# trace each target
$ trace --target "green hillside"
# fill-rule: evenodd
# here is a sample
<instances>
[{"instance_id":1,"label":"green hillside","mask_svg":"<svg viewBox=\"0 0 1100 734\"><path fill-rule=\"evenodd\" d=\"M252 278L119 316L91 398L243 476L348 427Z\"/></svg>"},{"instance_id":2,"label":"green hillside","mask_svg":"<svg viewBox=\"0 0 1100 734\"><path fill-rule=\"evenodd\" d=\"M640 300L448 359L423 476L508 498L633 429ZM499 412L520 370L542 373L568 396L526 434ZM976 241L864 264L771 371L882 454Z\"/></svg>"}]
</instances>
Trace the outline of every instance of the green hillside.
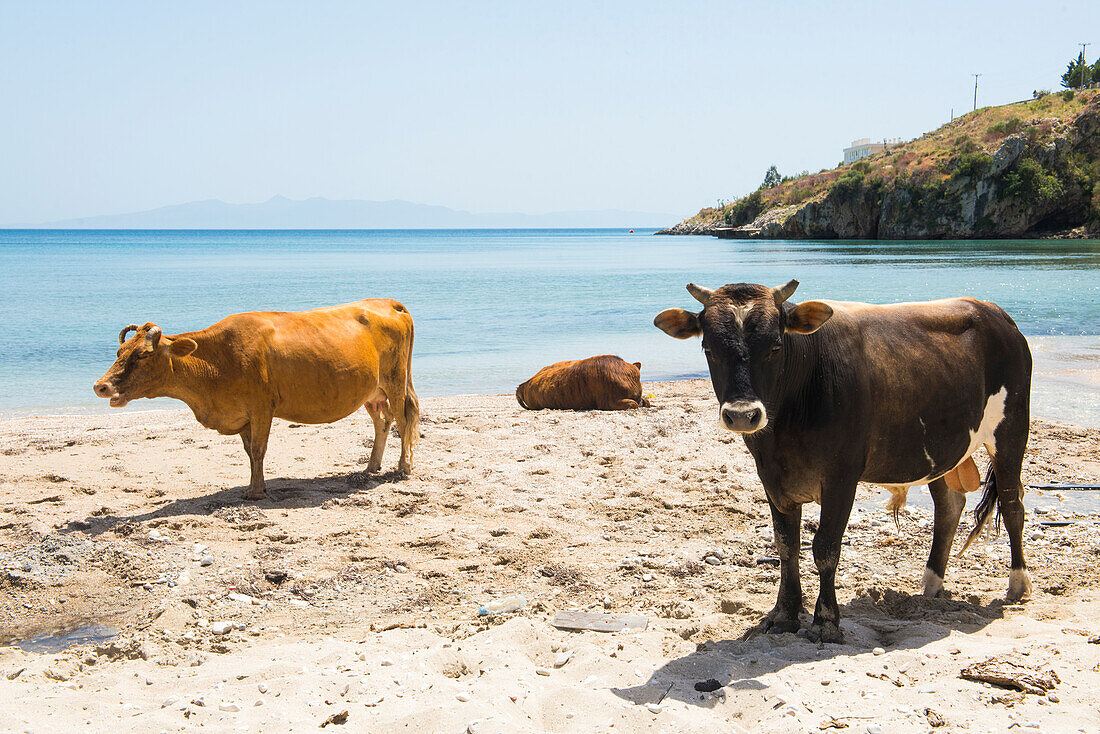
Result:
<instances>
[{"instance_id":1,"label":"green hillside","mask_svg":"<svg viewBox=\"0 0 1100 734\"><path fill-rule=\"evenodd\" d=\"M698 214L664 232L672 234L708 234L752 238L972 238L1065 235L1083 236L1100 231L1100 90L1066 91L1012 104L978 109L914 140L893 147L852 164L782 180L724 206L702 209Z\"/></svg>"}]
</instances>

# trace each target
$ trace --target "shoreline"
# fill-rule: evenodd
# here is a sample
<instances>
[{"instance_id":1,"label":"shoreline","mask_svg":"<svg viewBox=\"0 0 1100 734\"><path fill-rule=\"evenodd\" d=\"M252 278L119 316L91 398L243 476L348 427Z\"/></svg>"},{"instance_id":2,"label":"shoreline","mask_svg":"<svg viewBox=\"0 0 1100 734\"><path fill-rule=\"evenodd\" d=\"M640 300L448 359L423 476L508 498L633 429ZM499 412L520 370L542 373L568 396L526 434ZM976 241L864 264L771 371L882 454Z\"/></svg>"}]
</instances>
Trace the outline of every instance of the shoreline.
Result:
<instances>
[{"instance_id":1,"label":"shoreline","mask_svg":"<svg viewBox=\"0 0 1100 734\"><path fill-rule=\"evenodd\" d=\"M1100 335L1043 335L1027 336L1035 364L1032 397L1032 417L1042 420L1052 420L1100 429ZM136 400L124 409L112 409L102 400L74 406L56 408L0 409L0 426L14 420L67 418L77 420L97 416L116 415L120 416L162 412L184 411L191 415L185 404L166 398L158 398L156 404L142 405L143 400ZM480 392L449 394L432 394L417 385L422 397L434 399L463 399L511 395L511 392ZM658 379L643 379L643 385L683 382L705 379L705 364L698 374L683 376L666 376L658 372ZM1089 393L1095 395L1095 400L1089 401ZM643 376L652 370L646 367Z\"/></svg>"},{"instance_id":2,"label":"shoreline","mask_svg":"<svg viewBox=\"0 0 1100 734\"><path fill-rule=\"evenodd\" d=\"M422 399L422 434L409 479L393 474L399 442L390 437L381 474L362 475L372 431L365 412L326 426L275 425L268 457L268 499L242 502L248 471L238 439L201 428L185 410L62 418L26 418L0 423L0 477L7 490L0 500L0 637L20 639L92 622L120 629L119 637L46 654L0 645L0 729L113 731L119 725L156 730L310 730L346 710L353 728L372 731L581 732L687 730L814 731L833 717L858 731L871 720L889 731L928 731L931 710L953 727L1004 728L1032 723L1057 731L1100 726L1091 693L1100 683L1100 646L1087 644L1100 622L1100 512L1069 511L1054 492L1029 494L1025 547L1036 593L1027 605L1005 605L1009 555L1003 532L950 562L944 599L920 596L920 578L931 537L931 514L914 501L901 513L900 533L873 486L861 484L837 575L846 643L819 647L794 634L745 636L774 604L777 579L767 506L751 459L740 440L715 432L709 381L649 382L654 408L616 413L524 411L510 395ZM1066 477L1100 482L1100 430L1034 420L1024 474L1025 484ZM1014 693L958 678L961 668L1006 653L1035 670L1055 669L1061 679L1051 697ZM551 625L562 610L639 615L649 620L644 632L566 632ZM478 618L477 606L518 593L527 604L513 614ZM816 588L809 549L803 544L803 584L811 607ZM722 688L699 694L693 685L714 677ZM807 505L804 521L813 524L817 505ZM967 515L955 543L970 529Z\"/></svg>"}]
</instances>

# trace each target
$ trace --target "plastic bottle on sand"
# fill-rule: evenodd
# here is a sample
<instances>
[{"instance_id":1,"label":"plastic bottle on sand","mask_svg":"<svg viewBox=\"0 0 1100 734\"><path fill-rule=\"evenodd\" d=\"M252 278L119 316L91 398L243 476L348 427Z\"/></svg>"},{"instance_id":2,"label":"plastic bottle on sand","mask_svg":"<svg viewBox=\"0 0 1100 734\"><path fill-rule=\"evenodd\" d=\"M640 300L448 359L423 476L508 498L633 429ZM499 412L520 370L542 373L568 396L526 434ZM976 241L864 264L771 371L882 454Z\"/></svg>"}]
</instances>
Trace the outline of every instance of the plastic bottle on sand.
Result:
<instances>
[{"instance_id":1,"label":"plastic bottle on sand","mask_svg":"<svg viewBox=\"0 0 1100 734\"><path fill-rule=\"evenodd\" d=\"M518 611L526 606L526 601L524 597L520 595L514 595L495 600L483 605L478 608L478 615L483 616Z\"/></svg>"}]
</instances>

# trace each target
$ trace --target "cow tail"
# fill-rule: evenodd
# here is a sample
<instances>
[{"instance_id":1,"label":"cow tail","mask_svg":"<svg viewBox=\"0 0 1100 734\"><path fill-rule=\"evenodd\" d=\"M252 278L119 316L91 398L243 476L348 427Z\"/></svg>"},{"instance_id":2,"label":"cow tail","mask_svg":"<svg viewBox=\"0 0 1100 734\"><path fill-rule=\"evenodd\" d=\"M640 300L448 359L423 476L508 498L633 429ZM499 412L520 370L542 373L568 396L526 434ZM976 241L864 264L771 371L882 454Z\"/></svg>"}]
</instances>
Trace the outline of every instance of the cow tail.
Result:
<instances>
[{"instance_id":1,"label":"cow tail","mask_svg":"<svg viewBox=\"0 0 1100 734\"><path fill-rule=\"evenodd\" d=\"M406 386L405 403L403 407L406 424L410 429L413 444L419 439L420 435L419 421L420 413L418 397L413 387L412 372L412 363L414 332L414 327L410 320L409 343L406 370Z\"/></svg>"},{"instance_id":2,"label":"cow tail","mask_svg":"<svg viewBox=\"0 0 1100 734\"><path fill-rule=\"evenodd\" d=\"M997 518L999 522L999 510L997 500L997 488L996 475L991 461L985 477L983 494L974 511L974 527L969 534L965 543L959 555L965 553L970 546L981 534L989 520L991 514L997 511Z\"/></svg>"}]
</instances>

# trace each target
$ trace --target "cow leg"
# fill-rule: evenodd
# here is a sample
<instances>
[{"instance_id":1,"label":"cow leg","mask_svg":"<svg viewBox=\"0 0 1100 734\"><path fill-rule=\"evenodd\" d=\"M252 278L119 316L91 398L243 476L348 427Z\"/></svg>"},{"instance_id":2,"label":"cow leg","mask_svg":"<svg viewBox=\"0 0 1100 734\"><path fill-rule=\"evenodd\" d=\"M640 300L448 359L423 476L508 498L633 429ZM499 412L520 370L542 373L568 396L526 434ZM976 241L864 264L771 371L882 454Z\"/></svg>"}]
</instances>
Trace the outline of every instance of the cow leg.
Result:
<instances>
[{"instance_id":1,"label":"cow leg","mask_svg":"<svg viewBox=\"0 0 1100 734\"><path fill-rule=\"evenodd\" d=\"M788 513L781 512L769 499L773 523L776 550L780 560L780 582L777 603L764 620L764 631L774 633L795 632L800 628L799 615L803 609L799 567L801 512L801 505L797 505Z\"/></svg>"},{"instance_id":2,"label":"cow leg","mask_svg":"<svg viewBox=\"0 0 1100 734\"><path fill-rule=\"evenodd\" d=\"M996 491L998 507L1008 535L1011 557L1011 565L1009 585L1006 597L1009 601L1023 601L1031 597L1032 586L1024 559L1022 535L1025 518L1025 509L1022 499L1024 492L1021 480L1022 459L1027 438L1026 422L1020 431L1013 431L1011 426L1006 426L1007 420L995 432L995 446L987 446L987 450L992 449L993 476L991 480ZM1015 435L1006 438L1005 434L1019 434L1019 439Z\"/></svg>"},{"instance_id":3,"label":"cow leg","mask_svg":"<svg viewBox=\"0 0 1100 734\"><path fill-rule=\"evenodd\" d=\"M250 420L248 431L250 440L248 452L251 468L251 479L249 488L245 494L245 499L256 500L264 498L265 494L265 485L263 471L263 461L266 451L271 425L272 417L268 415Z\"/></svg>"},{"instance_id":4,"label":"cow leg","mask_svg":"<svg viewBox=\"0 0 1100 734\"><path fill-rule=\"evenodd\" d=\"M935 507L932 545L923 578L923 594L927 597L937 597L942 592L945 572L954 538L962 512L966 504L966 496L959 492L950 490L945 480L941 478L933 481L928 485Z\"/></svg>"},{"instance_id":5,"label":"cow leg","mask_svg":"<svg viewBox=\"0 0 1100 734\"><path fill-rule=\"evenodd\" d=\"M411 473L413 447L419 436L419 416L418 401L410 385L407 392L404 386L395 389L391 392L387 390L401 441L401 451L398 467L398 471L403 474Z\"/></svg>"},{"instance_id":6,"label":"cow leg","mask_svg":"<svg viewBox=\"0 0 1100 734\"><path fill-rule=\"evenodd\" d=\"M835 589L835 576L841 552L843 534L847 526L855 495L856 482L837 484L831 493L828 487L823 491L819 527L813 539L813 553L819 576L819 594L815 608L813 624L808 631L808 637L815 641L839 643L843 642L843 634L840 628L840 614Z\"/></svg>"},{"instance_id":7,"label":"cow leg","mask_svg":"<svg viewBox=\"0 0 1100 734\"><path fill-rule=\"evenodd\" d=\"M601 406L600 410L630 410L639 408L639 404L637 401L629 399L619 399L621 400L612 401L605 406Z\"/></svg>"},{"instance_id":8,"label":"cow leg","mask_svg":"<svg viewBox=\"0 0 1100 734\"><path fill-rule=\"evenodd\" d=\"M380 406L376 404L368 403L365 406L373 422L375 433L371 454L367 467L367 472L376 472L380 470L388 433L393 422L393 416L384 405Z\"/></svg>"},{"instance_id":9,"label":"cow leg","mask_svg":"<svg viewBox=\"0 0 1100 734\"><path fill-rule=\"evenodd\" d=\"M247 456L251 462L251 436L249 423L245 425L238 434L242 440L243 446Z\"/></svg>"}]
</instances>

